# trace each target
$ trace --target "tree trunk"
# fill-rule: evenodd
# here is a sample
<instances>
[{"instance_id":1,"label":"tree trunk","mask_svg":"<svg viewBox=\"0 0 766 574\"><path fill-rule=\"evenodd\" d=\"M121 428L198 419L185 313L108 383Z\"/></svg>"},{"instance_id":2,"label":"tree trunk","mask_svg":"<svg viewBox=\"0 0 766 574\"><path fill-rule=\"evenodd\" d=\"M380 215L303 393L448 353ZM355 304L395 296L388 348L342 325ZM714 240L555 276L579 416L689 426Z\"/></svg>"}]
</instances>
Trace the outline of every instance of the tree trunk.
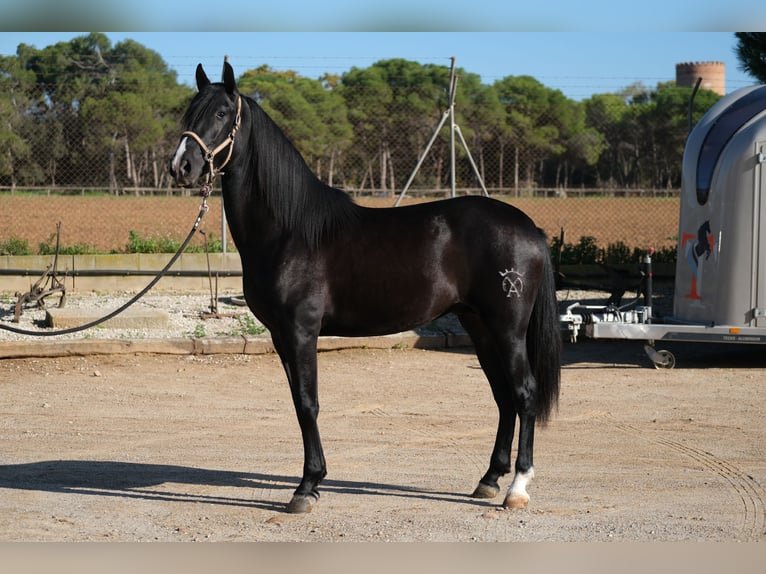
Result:
<instances>
[{"instance_id":1,"label":"tree trunk","mask_svg":"<svg viewBox=\"0 0 766 574\"><path fill-rule=\"evenodd\" d=\"M386 156L388 164L389 180L390 198L394 198L396 186L395 179L395 171L392 157L391 152L388 147L386 151Z\"/></svg>"},{"instance_id":2,"label":"tree trunk","mask_svg":"<svg viewBox=\"0 0 766 574\"><path fill-rule=\"evenodd\" d=\"M56 186L56 161L53 157L49 163L50 184L52 188Z\"/></svg>"},{"instance_id":3,"label":"tree trunk","mask_svg":"<svg viewBox=\"0 0 766 574\"><path fill-rule=\"evenodd\" d=\"M368 162L367 166L364 173L361 183L359 185L359 192L363 191L366 185L368 177L372 183L372 179L373 168L372 164ZM371 182L371 188L373 185Z\"/></svg>"},{"instance_id":4,"label":"tree trunk","mask_svg":"<svg viewBox=\"0 0 766 574\"><path fill-rule=\"evenodd\" d=\"M498 160L498 186L501 190L504 186L504 141L500 140Z\"/></svg>"},{"instance_id":5,"label":"tree trunk","mask_svg":"<svg viewBox=\"0 0 766 574\"><path fill-rule=\"evenodd\" d=\"M379 183L381 191L386 189L387 175L387 167L388 167L386 159L386 147L383 143L379 152L380 158L380 178Z\"/></svg>"},{"instance_id":6,"label":"tree trunk","mask_svg":"<svg viewBox=\"0 0 766 574\"><path fill-rule=\"evenodd\" d=\"M8 152L10 171L10 179L11 185L10 194L12 195L15 193L17 185L16 174L14 167L13 156L9 148Z\"/></svg>"},{"instance_id":7,"label":"tree trunk","mask_svg":"<svg viewBox=\"0 0 766 574\"><path fill-rule=\"evenodd\" d=\"M484 155L484 151L483 146L481 140L478 140L477 144L479 155L478 154L479 159L479 163L478 167L480 176L482 181L486 182L485 166Z\"/></svg>"},{"instance_id":8,"label":"tree trunk","mask_svg":"<svg viewBox=\"0 0 766 574\"><path fill-rule=\"evenodd\" d=\"M332 148L330 152L328 167L328 185L333 186L334 172L334 162L336 154L336 149Z\"/></svg>"},{"instance_id":9,"label":"tree trunk","mask_svg":"<svg viewBox=\"0 0 766 574\"><path fill-rule=\"evenodd\" d=\"M151 152L152 162L151 160L152 168L152 177L153 187L158 189L161 186L159 172L157 158L156 149L152 147Z\"/></svg>"}]
</instances>

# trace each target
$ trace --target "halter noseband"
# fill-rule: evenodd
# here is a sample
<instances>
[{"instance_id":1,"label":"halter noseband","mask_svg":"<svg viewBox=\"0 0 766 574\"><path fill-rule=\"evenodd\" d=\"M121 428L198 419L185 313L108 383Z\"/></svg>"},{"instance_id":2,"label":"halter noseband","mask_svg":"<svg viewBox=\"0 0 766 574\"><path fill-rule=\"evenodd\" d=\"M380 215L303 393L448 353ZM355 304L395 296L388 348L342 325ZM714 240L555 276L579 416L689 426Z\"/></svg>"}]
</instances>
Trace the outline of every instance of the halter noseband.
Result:
<instances>
[{"instance_id":1,"label":"halter noseband","mask_svg":"<svg viewBox=\"0 0 766 574\"><path fill-rule=\"evenodd\" d=\"M199 144L204 153L205 160L209 165L206 186L211 186L215 178L227 164L232 156L234 140L239 129L241 121L241 96L237 97L237 113L231 131L225 140L214 149L212 151L194 131L184 131L181 136L190 136ZM214 158L227 147L229 148L226 158L218 168L214 168Z\"/></svg>"}]
</instances>

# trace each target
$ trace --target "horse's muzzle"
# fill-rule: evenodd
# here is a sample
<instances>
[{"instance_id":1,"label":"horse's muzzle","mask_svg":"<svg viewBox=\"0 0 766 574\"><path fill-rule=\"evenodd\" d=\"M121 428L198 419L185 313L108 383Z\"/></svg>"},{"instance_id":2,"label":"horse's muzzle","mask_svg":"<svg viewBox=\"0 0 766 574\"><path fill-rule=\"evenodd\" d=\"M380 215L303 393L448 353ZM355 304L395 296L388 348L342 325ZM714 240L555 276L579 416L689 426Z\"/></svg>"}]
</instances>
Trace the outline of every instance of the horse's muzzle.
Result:
<instances>
[{"instance_id":1,"label":"horse's muzzle","mask_svg":"<svg viewBox=\"0 0 766 574\"><path fill-rule=\"evenodd\" d=\"M188 137L183 137L173 157L170 162L169 171L175 183L179 187L189 187L196 183L202 173L198 166L196 170L189 150L187 149Z\"/></svg>"}]
</instances>

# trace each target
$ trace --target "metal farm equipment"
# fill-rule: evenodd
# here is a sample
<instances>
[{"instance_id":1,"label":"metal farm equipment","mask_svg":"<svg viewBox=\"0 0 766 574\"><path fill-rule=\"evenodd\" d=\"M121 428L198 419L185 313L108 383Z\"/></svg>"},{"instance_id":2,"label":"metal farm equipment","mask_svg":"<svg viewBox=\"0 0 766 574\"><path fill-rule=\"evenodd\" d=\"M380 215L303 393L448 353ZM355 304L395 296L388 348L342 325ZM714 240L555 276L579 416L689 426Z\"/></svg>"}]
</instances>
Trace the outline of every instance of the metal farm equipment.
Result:
<instances>
[{"instance_id":1,"label":"metal farm equipment","mask_svg":"<svg viewBox=\"0 0 766 574\"><path fill-rule=\"evenodd\" d=\"M18 323L25 306L30 303L35 303L40 308L45 308L46 304L45 299L50 296L59 296L58 307L60 308L64 307L66 299L66 290L65 283L58 276L58 259L60 244L60 239L61 223L57 223L57 230L56 247L53 262L49 264L38 280L33 284L28 292L22 293L18 292L14 295L18 298L15 306L13 322Z\"/></svg>"}]
</instances>

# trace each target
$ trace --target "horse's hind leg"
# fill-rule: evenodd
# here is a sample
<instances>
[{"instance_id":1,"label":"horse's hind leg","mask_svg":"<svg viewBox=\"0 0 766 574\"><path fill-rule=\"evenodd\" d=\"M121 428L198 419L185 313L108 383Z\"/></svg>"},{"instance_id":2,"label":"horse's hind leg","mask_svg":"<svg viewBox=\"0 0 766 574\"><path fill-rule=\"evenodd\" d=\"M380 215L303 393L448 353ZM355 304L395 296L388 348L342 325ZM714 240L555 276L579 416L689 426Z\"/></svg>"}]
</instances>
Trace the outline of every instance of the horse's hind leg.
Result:
<instances>
[{"instance_id":1,"label":"horse's hind leg","mask_svg":"<svg viewBox=\"0 0 766 574\"><path fill-rule=\"evenodd\" d=\"M520 422L519 437L519 445L516 463L515 475L504 500L503 506L510 509L527 508L529 497L525 487L534 476L533 457L532 459L534 438L535 416L524 409L519 415Z\"/></svg>"},{"instance_id":2,"label":"horse's hind leg","mask_svg":"<svg viewBox=\"0 0 766 574\"><path fill-rule=\"evenodd\" d=\"M504 349L501 354L510 375L508 384L511 388L511 394L514 407L519 419L518 451L515 466L515 474L503 503L504 508L526 508L530 499L525 487L534 476L533 457L534 433L537 405L537 383L533 375L527 352L526 338L519 336L505 339L500 336L498 344Z\"/></svg>"},{"instance_id":3,"label":"horse's hind leg","mask_svg":"<svg viewBox=\"0 0 766 574\"><path fill-rule=\"evenodd\" d=\"M536 383L528 360L525 337L513 334L514 330L510 325L492 330L484 325L477 316L461 316L461 322L472 337L480 363L488 379L499 410L499 419L497 435L489 467L473 494L474 497L493 498L499 491L498 478L511 471L511 449L514 436L516 415L520 420L518 446L514 478L502 505L507 508L525 508L530 500L525 487L534 476L533 455Z\"/></svg>"},{"instance_id":4,"label":"horse's hind leg","mask_svg":"<svg viewBox=\"0 0 766 574\"><path fill-rule=\"evenodd\" d=\"M462 313L459 317L462 324L472 339L479 362L490 384L494 398L499 410L499 420L496 438L488 470L481 479L471 496L475 498L494 498L500 491L498 479L511 471L511 449L515 428L516 413L507 376L498 350L492 337L477 315Z\"/></svg>"}]
</instances>

